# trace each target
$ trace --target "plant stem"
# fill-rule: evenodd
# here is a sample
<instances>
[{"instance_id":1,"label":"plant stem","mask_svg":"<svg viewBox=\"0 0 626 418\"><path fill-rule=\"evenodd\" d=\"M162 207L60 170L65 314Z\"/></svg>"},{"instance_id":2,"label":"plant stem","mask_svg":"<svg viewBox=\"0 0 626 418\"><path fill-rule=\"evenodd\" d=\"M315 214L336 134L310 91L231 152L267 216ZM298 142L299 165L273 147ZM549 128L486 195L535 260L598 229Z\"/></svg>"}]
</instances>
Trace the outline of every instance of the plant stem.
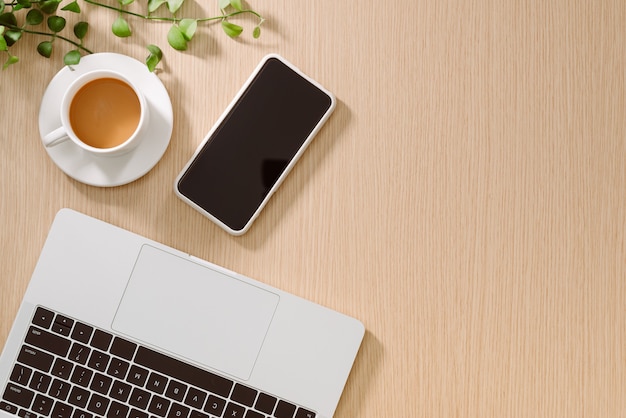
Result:
<instances>
[{"instance_id":1,"label":"plant stem","mask_svg":"<svg viewBox=\"0 0 626 418\"><path fill-rule=\"evenodd\" d=\"M17 0L12 0L12 1L4 3L5 7L14 7L18 5L19 4ZM43 2L45 0L31 0L31 4L39 4Z\"/></svg>"},{"instance_id":2,"label":"plant stem","mask_svg":"<svg viewBox=\"0 0 626 418\"><path fill-rule=\"evenodd\" d=\"M161 17L148 15L132 12L122 8L102 3L95 0L83 0L87 3L112 10L146 20L163 21L178 23L184 19L173 17ZM231 13L213 17L203 18L197 19L198 22L205 22L217 20L221 20L241 14L248 13L255 15L257 18L262 19L261 15L253 10L245 9L247 10L236 11Z\"/></svg>"},{"instance_id":3,"label":"plant stem","mask_svg":"<svg viewBox=\"0 0 626 418\"><path fill-rule=\"evenodd\" d=\"M6 28L11 30L18 31L25 33L36 35L46 36L54 38L58 38L75 46L79 49L91 55L93 52L79 43L76 42L68 38L63 36L56 33L50 33L39 31L32 30L12 25L5 25Z\"/></svg>"},{"instance_id":4,"label":"plant stem","mask_svg":"<svg viewBox=\"0 0 626 418\"><path fill-rule=\"evenodd\" d=\"M245 10L237 11L219 16L204 18L197 19L198 22L204 22L218 20L222 20L241 14L248 13L252 14L258 18L262 20L263 19L260 14L254 11L254 10L247 9Z\"/></svg>"},{"instance_id":5,"label":"plant stem","mask_svg":"<svg viewBox=\"0 0 626 418\"><path fill-rule=\"evenodd\" d=\"M127 10L122 8L106 4L93 0L83 0L87 3L97 6L105 8L129 15L144 19L151 20L156 20L173 22L177 22L182 19L178 19L169 17L164 17L148 16L133 12Z\"/></svg>"}]
</instances>

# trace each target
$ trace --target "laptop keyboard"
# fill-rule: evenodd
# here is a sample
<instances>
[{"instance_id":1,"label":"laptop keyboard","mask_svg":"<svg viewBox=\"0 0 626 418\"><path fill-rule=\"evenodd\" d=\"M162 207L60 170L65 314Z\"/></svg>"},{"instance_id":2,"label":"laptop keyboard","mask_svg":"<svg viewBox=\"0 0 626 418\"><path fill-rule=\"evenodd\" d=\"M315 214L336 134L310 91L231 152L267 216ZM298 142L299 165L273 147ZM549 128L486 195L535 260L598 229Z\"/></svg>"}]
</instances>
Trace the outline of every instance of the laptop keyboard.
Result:
<instances>
[{"instance_id":1,"label":"laptop keyboard","mask_svg":"<svg viewBox=\"0 0 626 418\"><path fill-rule=\"evenodd\" d=\"M315 418L315 413L292 403L171 357L47 309L38 306L0 401L0 409L23 418L93 418L97 417L116 418L211 418L215 417L234 418Z\"/></svg>"}]
</instances>

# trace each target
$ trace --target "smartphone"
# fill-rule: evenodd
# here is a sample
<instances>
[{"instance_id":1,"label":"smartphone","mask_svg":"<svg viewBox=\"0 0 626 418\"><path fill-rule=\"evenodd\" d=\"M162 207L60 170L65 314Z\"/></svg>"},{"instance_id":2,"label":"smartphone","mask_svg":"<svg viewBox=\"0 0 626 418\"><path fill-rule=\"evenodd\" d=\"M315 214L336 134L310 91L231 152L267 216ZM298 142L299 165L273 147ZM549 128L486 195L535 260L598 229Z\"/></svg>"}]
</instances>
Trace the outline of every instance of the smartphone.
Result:
<instances>
[{"instance_id":1,"label":"smartphone","mask_svg":"<svg viewBox=\"0 0 626 418\"><path fill-rule=\"evenodd\" d=\"M264 57L230 104L203 140L190 160L178 176L175 183L175 192L180 198L233 235L240 235L245 233L335 108L336 100L332 94L278 54L271 54Z\"/></svg>"}]
</instances>

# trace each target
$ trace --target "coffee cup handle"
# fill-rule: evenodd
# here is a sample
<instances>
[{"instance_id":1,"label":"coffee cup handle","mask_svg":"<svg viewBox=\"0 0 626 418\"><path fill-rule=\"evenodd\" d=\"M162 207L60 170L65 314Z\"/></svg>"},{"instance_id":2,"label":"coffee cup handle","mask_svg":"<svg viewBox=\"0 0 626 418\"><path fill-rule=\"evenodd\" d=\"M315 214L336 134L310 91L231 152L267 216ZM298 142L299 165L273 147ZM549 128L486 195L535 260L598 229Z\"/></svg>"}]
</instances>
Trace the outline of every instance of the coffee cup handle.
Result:
<instances>
[{"instance_id":1,"label":"coffee cup handle","mask_svg":"<svg viewBox=\"0 0 626 418\"><path fill-rule=\"evenodd\" d=\"M51 147L59 144L69 139L66 129L62 126L49 133L43 137L43 142L46 147Z\"/></svg>"}]
</instances>

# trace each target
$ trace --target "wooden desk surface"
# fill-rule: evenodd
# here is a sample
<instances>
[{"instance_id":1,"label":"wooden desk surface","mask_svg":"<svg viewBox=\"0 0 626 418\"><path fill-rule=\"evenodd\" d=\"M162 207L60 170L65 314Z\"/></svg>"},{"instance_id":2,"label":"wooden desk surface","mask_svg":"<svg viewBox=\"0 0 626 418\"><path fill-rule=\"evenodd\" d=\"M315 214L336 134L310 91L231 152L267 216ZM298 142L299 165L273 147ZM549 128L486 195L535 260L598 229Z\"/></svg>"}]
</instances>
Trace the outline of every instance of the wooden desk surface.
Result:
<instances>
[{"instance_id":1,"label":"wooden desk surface","mask_svg":"<svg viewBox=\"0 0 626 418\"><path fill-rule=\"evenodd\" d=\"M133 21L135 36L122 40L109 36L109 27L116 14L83 4L93 28L84 42L97 52L116 51L144 60L146 43L159 43L166 55L160 76L172 99L175 121L171 144L160 163L146 176L126 186L105 189L87 186L66 177L48 157L40 142L37 121L40 99L48 82L62 66L61 49L48 61L35 55L35 46L42 38L23 38L13 51L22 61L0 74L1 110L0 159L0 348L5 341L53 217L59 208L71 207L363 320L368 331L336 414L337 418L370 417L626 417L626 4L623 0L491 1L411 1L402 3L251 0L252 5L268 19L257 42L250 35L253 23L243 19L247 31L238 42L225 37L217 25L202 27L186 53L173 52L165 42L168 25ZM246 236L231 237L173 196L173 179L263 55L270 52L280 53L338 95L339 107ZM215 8L190 2L189 10L215 14Z\"/></svg>"}]
</instances>

